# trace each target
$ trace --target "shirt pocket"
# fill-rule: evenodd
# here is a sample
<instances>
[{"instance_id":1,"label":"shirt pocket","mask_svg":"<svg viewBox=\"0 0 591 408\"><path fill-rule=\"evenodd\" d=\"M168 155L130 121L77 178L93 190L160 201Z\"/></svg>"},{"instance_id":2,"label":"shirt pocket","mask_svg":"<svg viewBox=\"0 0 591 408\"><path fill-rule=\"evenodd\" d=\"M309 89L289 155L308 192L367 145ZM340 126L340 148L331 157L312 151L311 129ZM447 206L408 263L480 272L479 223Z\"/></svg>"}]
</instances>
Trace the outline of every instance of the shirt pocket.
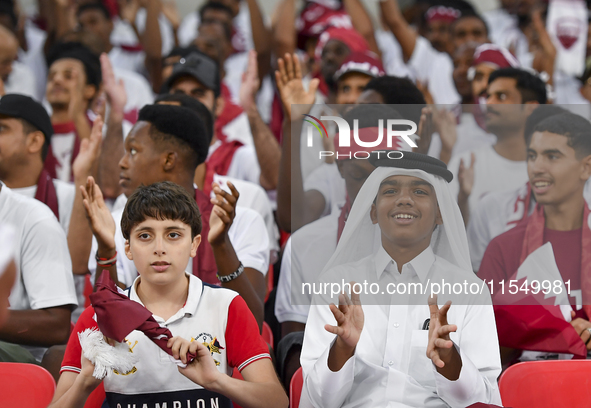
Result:
<instances>
[{"instance_id":1,"label":"shirt pocket","mask_svg":"<svg viewBox=\"0 0 591 408\"><path fill-rule=\"evenodd\" d=\"M427 330L413 330L412 332L408 374L423 387L431 389L435 389L436 385L435 386L434 368L431 359L427 357L426 353L429 331Z\"/></svg>"}]
</instances>

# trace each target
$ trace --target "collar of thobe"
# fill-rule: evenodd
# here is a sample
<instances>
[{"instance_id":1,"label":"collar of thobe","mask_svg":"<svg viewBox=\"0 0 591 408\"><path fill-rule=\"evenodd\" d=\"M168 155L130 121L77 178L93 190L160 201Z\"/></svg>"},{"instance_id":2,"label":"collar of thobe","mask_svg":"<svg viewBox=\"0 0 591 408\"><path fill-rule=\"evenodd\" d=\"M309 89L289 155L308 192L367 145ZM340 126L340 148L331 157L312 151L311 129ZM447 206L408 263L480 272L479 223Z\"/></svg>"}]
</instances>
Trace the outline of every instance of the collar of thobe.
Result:
<instances>
[{"instance_id":1,"label":"collar of thobe","mask_svg":"<svg viewBox=\"0 0 591 408\"><path fill-rule=\"evenodd\" d=\"M427 248L405 265L403 267L407 265L415 272L421 282L425 281L433 264L435 261L435 256L430 246L427 247ZM379 246L374 258L375 270L377 278L379 279L390 263L393 265L392 270L399 274L398 269L395 259L394 261L382 246Z\"/></svg>"}]
</instances>

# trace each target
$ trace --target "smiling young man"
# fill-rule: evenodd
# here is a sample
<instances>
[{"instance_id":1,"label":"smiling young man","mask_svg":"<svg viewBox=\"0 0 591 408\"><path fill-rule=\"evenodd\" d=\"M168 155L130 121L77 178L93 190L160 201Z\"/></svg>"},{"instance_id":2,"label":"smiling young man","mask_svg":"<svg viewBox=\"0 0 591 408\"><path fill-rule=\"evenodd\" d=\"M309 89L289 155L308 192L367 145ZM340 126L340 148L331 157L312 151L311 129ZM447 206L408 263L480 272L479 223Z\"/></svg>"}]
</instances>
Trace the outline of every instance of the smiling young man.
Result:
<instances>
[{"instance_id":1,"label":"smiling young man","mask_svg":"<svg viewBox=\"0 0 591 408\"><path fill-rule=\"evenodd\" d=\"M468 246L459 209L449 190L448 184L452 177L443 162L417 153L404 152L404 158L396 160L370 160L378 167L369 177L359 192L336 250L319 279L320 283L345 282L378 285L378 292L355 289L351 300L345 294L339 296L339 307L329 303L334 296L325 292L313 299L307 323L301 360L304 374L304 395L311 400L313 406L322 408L369 406L465 407L478 402L501 403L496 379L500 372L500 360L492 307L488 293L481 297L461 297L439 308L436 298L428 300L429 282L465 282L481 285L470 269ZM412 293L410 288L427 284L427 291ZM391 292L390 285L398 288L396 292ZM342 284L343 293L350 291Z\"/></svg>"},{"instance_id":2,"label":"smiling young man","mask_svg":"<svg viewBox=\"0 0 591 408\"><path fill-rule=\"evenodd\" d=\"M584 192L587 182L591 175L591 122L577 115L566 112L549 117L538 124L528 141L527 166L530 185L537 204L532 214L512 229L494 238L487 247L478 274L480 278L494 281L493 291L499 289L499 282L505 278L509 279L519 267L525 257L545 243L551 242L555 260L564 282L570 281L570 302L573 308L571 325L591 351L591 326L588 306L591 302L589 261L591 232L589 228L589 199ZM538 359L542 355L527 353L521 359ZM508 339L500 337L500 344L505 345ZM508 354L506 358L515 358L515 354ZM512 333L517 335L518 328Z\"/></svg>"},{"instance_id":3,"label":"smiling young man","mask_svg":"<svg viewBox=\"0 0 591 408\"><path fill-rule=\"evenodd\" d=\"M167 344L175 358L186 362L186 352L196 353L197 358L185 368L177 367L142 331L133 331L125 338L130 350L139 360L129 373L110 372L103 381L108 403L113 407L133 405L152 408L164 406L183 408L198 407L231 407L233 401L246 408L273 407L287 407L287 398L276 377L267 348L259 334L257 323L243 300L236 292L206 284L184 270L190 258L198 256L198 248L201 243L201 215L194 199L183 187L170 182L161 182L137 189L128 200L121 221L121 226L126 240L125 255L134 263L140 273L127 293L130 299L145 306L159 324L169 329L174 335ZM86 398L101 383L91 375L95 367L83 356L78 334L88 328L97 328L94 310L90 306L82 315L70 337L52 407L68 408L84 406ZM101 195L99 189L90 185L84 194L86 207L100 212ZM233 379L230 375L234 367L240 370L245 381Z\"/></svg>"}]
</instances>

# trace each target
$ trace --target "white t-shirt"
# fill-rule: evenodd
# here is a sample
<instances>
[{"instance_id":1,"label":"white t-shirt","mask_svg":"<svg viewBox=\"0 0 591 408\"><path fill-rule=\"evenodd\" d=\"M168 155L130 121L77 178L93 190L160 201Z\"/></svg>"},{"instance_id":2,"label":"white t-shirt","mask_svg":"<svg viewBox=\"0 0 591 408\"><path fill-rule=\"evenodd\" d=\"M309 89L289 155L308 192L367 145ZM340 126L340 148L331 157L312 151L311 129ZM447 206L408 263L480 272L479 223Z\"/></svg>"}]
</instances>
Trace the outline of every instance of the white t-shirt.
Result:
<instances>
[{"instance_id":1,"label":"white t-shirt","mask_svg":"<svg viewBox=\"0 0 591 408\"><path fill-rule=\"evenodd\" d=\"M6 224L0 224L0 248L2 248L2 251L0 251L0 277L3 275L10 261L14 260L15 252L15 232L14 228L10 225Z\"/></svg>"},{"instance_id":2,"label":"white t-shirt","mask_svg":"<svg viewBox=\"0 0 591 408\"><path fill-rule=\"evenodd\" d=\"M16 245L15 262L17 269L17 279L9 297L10 309L15 310L35 310L67 305L78 306L74 285L71 262L65 233L52 212L47 206L36 200L25 197L12 191L3 184L0 191L0 224L8 224L15 228L15 236L14 241ZM40 362L46 348L25 346Z\"/></svg>"},{"instance_id":3,"label":"white t-shirt","mask_svg":"<svg viewBox=\"0 0 591 408\"><path fill-rule=\"evenodd\" d=\"M491 192L516 189L524 184L528 181L527 168L526 161L515 161L509 160L501 156L494 150L493 146L487 146L474 151L476 161L474 167L474 184L468 202L471 213L481 198L486 194ZM470 166L470 152L465 152L451 160L448 169L452 172L454 177L450 185L450 190L453 197L457 199L459 191L458 172L461 158L466 166Z\"/></svg>"},{"instance_id":4,"label":"white t-shirt","mask_svg":"<svg viewBox=\"0 0 591 408\"><path fill-rule=\"evenodd\" d=\"M232 178L252 182L250 183L260 184L260 174L261 172L254 145L250 144L238 147L233 154L231 163L225 176ZM217 140L214 144L209 147L208 159L222 143L221 141Z\"/></svg>"},{"instance_id":5,"label":"white t-shirt","mask_svg":"<svg viewBox=\"0 0 591 408\"><path fill-rule=\"evenodd\" d=\"M435 50L427 39L419 36L416 41L415 50L407 64L415 79L427 84L430 92L436 104L455 104L460 103L461 98L456 89L453 80L453 63L449 55Z\"/></svg>"},{"instance_id":6,"label":"white t-shirt","mask_svg":"<svg viewBox=\"0 0 591 408\"><path fill-rule=\"evenodd\" d=\"M36 79L33 71L29 67L18 61L14 61L12 65L12 71L4 85L6 94L20 94L29 96L35 99L37 99Z\"/></svg>"},{"instance_id":7,"label":"white t-shirt","mask_svg":"<svg viewBox=\"0 0 591 408\"><path fill-rule=\"evenodd\" d=\"M265 190L257 184L243 180L233 178L226 176L214 175L214 181L218 183L224 191L231 192L226 183L228 181L232 182L238 191L240 195L236 206L249 208L257 212L263 219L269 236L270 252L270 263L274 264L277 259L277 255L279 250L279 231L275 222L272 205Z\"/></svg>"},{"instance_id":8,"label":"white t-shirt","mask_svg":"<svg viewBox=\"0 0 591 408\"><path fill-rule=\"evenodd\" d=\"M487 132L478 125L473 114L463 112L460 117L460 121L457 125L456 129L457 133L457 137L456 142L453 147L451 156L452 158L467 151L473 151L486 146L490 146L496 143L496 136ZM433 134L428 154L433 157L440 158L441 150L442 146L441 139L438 133Z\"/></svg>"},{"instance_id":9,"label":"white t-shirt","mask_svg":"<svg viewBox=\"0 0 591 408\"><path fill-rule=\"evenodd\" d=\"M238 258L246 268L254 268L266 276L268 271L270 253L269 248L269 239L263 219L256 211L243 207L237 207L234 220L228 232L229 237ZM125 241L121 229L121 220L123 208L112 213L116 226L115 240L117 253L117 262L118 280L126 286L130 286L138 275L133 261L129 260L125 254ZM95 256L98 246L94 236L89 263L89 269L91 273L91 282L95 282L96 266ZM193 265L191 258L186 269L191 274Z\"/></svg>"},{"instance_id":10,"label":"white t-shirt","mask_svg":"<svg viewBox=\"0 0 591 408\"><path fill-rule=\"evenodd\" d=\"M47 67L45 59L44 48L45 42L47 37L46 32L36 27L28 18L25 22L25 37L28 49L26 52L19 48L18 55L18 60L33 71L35 80L35 89L34 98L39 101L43 100L46 90Z\"/></svg>"},{"instance_id":11,"label":"white t-shirt","mask_svg":"<svg viewBox=\"0 0 591 408\"><path fill-rule=\"evenodd\" d=\"M53 179L53 183L55 188L58 201L59 222L67 236L72 211L76 192L76 188L73 184L62 181L61 180ZM23 195L30 198L34 198L37 191L37 185L27 187L10 189L15 193Z\"/></svg>"},{"instance_id":12,"label":"white t-shirt","mask_svg":"<svg viewBox=\"0 0 591 408\"><path fill-rule=\"evenodd\" d=\"M113 30L110 37L111 43L114 45L123 45L135 46L139 44L139 40L135 32L130 24L122 20L118 17L113 17ZM162 43L162 55L167 55L174 46L174 37L172 27L167 18L161 13L158 18L159 25ZM145 29L146 17L147 13L145 9L141 7L136 16L136 25L140 33L143 33Z\"/></svg>"},{"instance_id":13,"label":"white t-shirt","mask_svg":"<svg viewBox=\"0 0 591 408\"><path fill-rule=\"evenodd\" d=\"M114 72L116 80L123 79L125 89L127 96L127 101L123 111L127 115L134 115L137 119L137 114L142 107L148 104L152 104L154 100L154 95L150 85L146 79L141 75L128 69L120 68L115 68Z\"/></svg>"},{"instance_id":14,"label":"white t-shirt","mask_svg":"<svg viewBox=\"0 0 591 408\"><path fill-rule=\"evenodd\" d=\"M279 322L293 321L306 324L312 297L298 289L305 283L315 282L323 269L326 265L336 249L337 241L339 211L334 211L330 215L308 224L295 232L289 239L286 244L283 255L276 297L275 314ZM294 293L293 297L291 287L295 288Z\"/></svg>"},{"instance_id":15,"label":"white t-shirt","mask_svg":"<svg viewBox=\"0 0 591 408\"><path fill-rule=\"evenodd\" d=\"M385 71L388 75L400 77L409 77L414 80L413 74L404 61L401 48L396 38L391 31L387 31L379 29L374 33L377 44L382 54L382 60Z\"/></svg>"},{"instance_id":16,"label":"white t-shirt","mask_svg":"<svg viewBox=\"0 0 591 408\"><path fill-rule=\"evenodd\" d=\"M518 26L518 21L516 16L508 13L504 8L498 8L485 12L482 16L486 21L489 32L489 37L492 42L507 49L512 49L520 63L524 67L531 67L533 60L533 56L529 51L529 44L526 37Z\"/></svg>"},{"instance_id":17,"label":"white t-shirt","mask_svg":"<svg viewBox=\"0 0 591 408\"><path fill-rule=\"evenodd\" d=\"M322 194L325 200L325 206L323 211L321 217L325 216L331 213L335 207L340 207L345 204L347 191L345 182L339 171L336 163L329 164L324 162L310 174L304 181L303 187L305 192L312 190L317 190Z\"/></svg>"},{"instance_id":18,"label":"white t-shirt","mask_svg":"<svg viewBox=\"0 0 591 408\"><path fill-rule=\"evenodd\" d=\"M501 191L489 193L480 200L477 207L471 210L471 214L467 229L467 234L473 271L478 272L483 257L487 247L492 239L514 227L523 217L525 209L525 197L527 193L527 185L524 185L515 190ZM534 208L532 199L532 202L527 210L529 214Z\"/></svg>"}]
</instances>

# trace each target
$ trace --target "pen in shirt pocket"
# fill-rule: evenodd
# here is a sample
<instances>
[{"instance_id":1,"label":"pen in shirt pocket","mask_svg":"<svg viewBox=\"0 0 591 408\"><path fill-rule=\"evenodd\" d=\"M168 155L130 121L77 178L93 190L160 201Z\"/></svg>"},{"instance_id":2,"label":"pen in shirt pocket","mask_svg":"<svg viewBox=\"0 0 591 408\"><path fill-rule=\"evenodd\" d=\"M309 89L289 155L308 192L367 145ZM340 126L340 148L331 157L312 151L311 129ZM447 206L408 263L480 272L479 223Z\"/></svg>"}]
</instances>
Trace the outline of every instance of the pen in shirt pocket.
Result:
<instances>
[{"instance_id":1,"label":"pen in shirt pocket","mask_svg":"<svg viewBox=\"0 0 591 408\"><path fill-rule=\"evenodd\" d=\"M422 326L422 329L420 330L429 330L430 318L427 318L424 322Z\"/></svg>"}]
</instances>

